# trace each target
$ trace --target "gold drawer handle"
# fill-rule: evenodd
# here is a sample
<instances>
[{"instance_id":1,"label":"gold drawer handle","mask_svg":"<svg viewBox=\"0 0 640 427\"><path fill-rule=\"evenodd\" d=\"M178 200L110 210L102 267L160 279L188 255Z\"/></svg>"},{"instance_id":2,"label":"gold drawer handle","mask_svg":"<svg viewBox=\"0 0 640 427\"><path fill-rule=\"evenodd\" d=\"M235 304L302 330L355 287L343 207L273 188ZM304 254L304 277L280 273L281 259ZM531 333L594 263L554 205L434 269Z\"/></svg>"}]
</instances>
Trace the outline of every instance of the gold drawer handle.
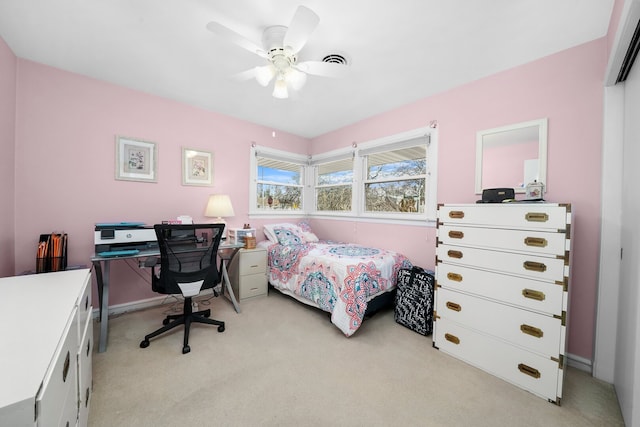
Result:
<instances>
[{"instance_id":1,"label":"gold drawer handle","mask_svg":"<svg viewBox=\"0 0 640 427\"><path fill-rule=\"evenodd\" d=\"M464 212L462 211L450 211L449 213L449 217L455 219L460 219L464 218Z\"/></svg>"},{"instance_id":2,"label":"gold drawer handle","mask_svg":"<svg viewBox=\"0 0 640 427\"><path fill-rule=\"evenodd\" d=\"M546 247L548 243L546 239L544 238L532 237L528 237L524 239L524 243L526 246L539 247Z\"/></svg>"},{"instance_id":3,"label":"gold drawer handle","mask_svg":"<svg viewBox=\"0 0 640 427\"><path fill-rule=\"evenodd\" d=\"M452 302L448 301L446 304L446 307L454 311L459 312L461 311L461 307L459 304Z\"/></svg>"},{"instance_id":4,"label":"gold drawer handle","mask_svg":"<svg viewBox=\"0 0 640 427\"><path fill-rule=\"evenodd\" d=\"M525 214L525 218L527 221L534 222L544 222L548 221L549 217L548 214L544 213L532 212L530 212Z\"/></svg>"},{"instance_id":5,"label":"gold drawer handle","mask_svg":"<svg viewBox=\"0 0 640 427\"><path fill-rule=\"evenodd\" d=\"M542 338L543 336L543 331L540 329L526 324L522 324L520 327L521 332L533 336L537 338Z\"/></svg>"},{"instance_id":6,"label":"gold drawer handle","mask_svg":"<svg viewBox=\"0 0 640 427\"><path fill-rule=\"evenodd\" d=\"M62 375L63 379L63 382L66 382L67 377L69 372L70 364L70 354L68 350L66 356L66 357L64 362Z\"/></svg>"},{"instance_id":7,"label":"gold drawer handle","mask_svg":"<svg viewBox=\"0 0 640 427\"><path fill-rule=\"evenodd\" d=\"M527 365L522 363L521 362L518 366L519 371L534 378L539 379L541 375L539 371L538 370Z\"/></svg>"},{"instance_id":8,"label":"gold drawer handle","mask_svg":"<svg viewBox=\"0 0 640 427\"><path fill-rule=\"evenodd\" d=\"M445 333L445 339L448 341L453 343L457 345L460 344L460 339L454 335L447 333Z\"/></svg>"},{"instance_id":9,"label":"gold drawer handle","mask_svg":"<svg viewBox=\"0 0 640 427\"><path fill-rule=\"evenodd\" d=\"M523 289L522 291L522 295L526 298L532 299L534 300L541 301L545 300L545 295L543 292L529 289Z\"/></svg>"},{"instance_id":10,"label":"gold drawer handle","mask_svg":"<svg viewBox=\"0 0 640 427\"><path fill-rule=\"evenodd\" d=\"M464 237L464 233L460 231L452 231L454 230L448 232L448 234L450 238L457 239L461 239Z\"/></svg>"},{"instance_id":11,"label":"gold drawer handle","mask_svg":"<svg viewBox=\"0 0 640 427\"><path fill-rule=\"evenodd\" d=\"M523 265L526 270L538 272L542 273L545 272L547 268L545 264L536 262L529 261L525 261Z\"/></svg>"},{"instance_id":12,"label":"gold drawer handle","mask_svg":"<svg viewBox=\"0 0 640 427\"><path fill-rule=\"evenodd\" d=\"M447 274L447 278L452 281L460 282L464 279L463 278L460 274L450 272L448 273Z\"/></svg>"},{"instance_id":13,"label":"gold drawer handle","mask_svg":"<svg viewBox=\"0 0 640 427\"><path fill-rule=\"evenodd\" d=\"M460 251L453 250L449 250L447 253L448 256L452 258L455 258L460 259L463 257L463 253Z\"/></svg>"}]
</instances>

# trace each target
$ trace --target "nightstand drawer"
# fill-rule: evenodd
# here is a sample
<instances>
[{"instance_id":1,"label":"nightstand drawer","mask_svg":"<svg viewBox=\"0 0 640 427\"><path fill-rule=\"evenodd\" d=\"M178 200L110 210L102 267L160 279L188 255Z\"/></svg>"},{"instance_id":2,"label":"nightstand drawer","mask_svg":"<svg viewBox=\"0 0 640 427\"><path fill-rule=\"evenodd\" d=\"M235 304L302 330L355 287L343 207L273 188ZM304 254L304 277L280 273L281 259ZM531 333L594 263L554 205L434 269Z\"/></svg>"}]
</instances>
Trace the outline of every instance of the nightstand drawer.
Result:
<instances>
[{"instance_id":1,"label":"nightstand drawer","mask_svg":"<svg viewBox=\"0 0 640 427\"><path fill-rule=\"evenodd\" d=\"M267 280L266 276L263 271L262 273L258 274L243 276L242 279L242 285L239 289L239 294L238 296L240 300L257 296L267 295Z\"/></svg>"},{"instance_id":2,"label":"nightstand drawer","mask_svg":"<svg viewBox=\"0 0 640 427\"><path fill-rule=\"evenodd\" d=\"M266 251L262 249L256 250L244 250L239 253L239 274L243 276L259 273L263 273L266 271L267 261Z\"/></svg>"}]
</instances>

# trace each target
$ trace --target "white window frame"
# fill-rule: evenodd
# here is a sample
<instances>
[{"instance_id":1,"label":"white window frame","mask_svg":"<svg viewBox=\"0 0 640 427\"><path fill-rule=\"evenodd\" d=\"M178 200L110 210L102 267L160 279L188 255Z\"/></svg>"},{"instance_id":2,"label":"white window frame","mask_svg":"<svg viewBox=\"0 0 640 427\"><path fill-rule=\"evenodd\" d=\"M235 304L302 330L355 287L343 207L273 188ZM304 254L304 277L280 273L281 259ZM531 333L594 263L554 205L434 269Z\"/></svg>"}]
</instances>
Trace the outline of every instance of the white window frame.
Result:
<instances>
[{"instance_id":1,"label":"white window frame","mask_svg":"<svg viewBox=\"0 0 640 427\"><path fill-rule=\"evenodd\" d=\"M308 192L306 198L311 206L310 215L317 216L326 216L353 217L357 212L356 208L358 198L356 184L359 175L356 170L357 159L355 157L355 149L341 149L316 155L311 158L308 179L309 185L307 186ZM353 159L353 173L352 190L351 211L321 211L317 209L316 189L320 187L317 184L317 173L319 165L336 161L344 160L349 158Z\"/></svg>"},{"instance_id":2,"label":"white window frame","mask_svg":"<svg viewBox=\"0 0 640 427\"><path fill-rule=\"evenodd\" d=\"M305 216L307 211L307 191L305 191L308 171L309 156L292 153L267 147L256 146L251 148L250 157L250 178L249 201L249 214L253 217L276 217L291 216L298 217ZM300 181L302 199L300 208L296 210L281 210L259 209L257 205L257 192L258 178L257 173L258 161L258 157L262 157L297 164L301 167ZM284 185L280 183L273 183L277 185Z\"/></svg>"},{"instance_id":3,"label":"white window frame","mask_svg":"<svg viewBox=\"0 0 640 427\"><path fill-rule=\"evenodd\" d=\"M414 225L419 224L435 224L437 211L437 180L438 134L437 127L423 127L417 129L374 140L369 141L346 148L309 156L302 155L260 146L252 147L251 154L249 204L249 214L253 217L276 217L297 216L323 217L350 220L354 218L364 221L402 223ZM426 155L427 161L425 183L425 207L423 212L365 212L364 188L366 175L364 155L416 145L412 140L423 137L427 146ZM303 171L301 178L303 187L301 209L294 211L257 209L257 155L302 165ZM347 158L354 156L353 168L352 211L318 211L315 198L317 165Z\"/></svg>"}]
</instances>

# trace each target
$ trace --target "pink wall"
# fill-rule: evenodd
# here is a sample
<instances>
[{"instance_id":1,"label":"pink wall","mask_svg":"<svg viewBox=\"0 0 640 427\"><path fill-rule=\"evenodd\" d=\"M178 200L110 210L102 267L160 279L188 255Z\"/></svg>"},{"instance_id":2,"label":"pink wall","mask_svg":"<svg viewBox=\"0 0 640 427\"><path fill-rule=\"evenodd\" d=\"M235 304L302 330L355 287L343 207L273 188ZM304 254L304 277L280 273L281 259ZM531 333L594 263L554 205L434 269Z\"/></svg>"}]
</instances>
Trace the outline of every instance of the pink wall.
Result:
<instances>
[{"instance_id":1,"label":"pink wall","mask_svg":"<svg viewBox=\"0 0 640 427\"><path fill-rule=\"evenodd\" d=\"M231 196L236 216L228 221L229 226L241 227L248 220L248 197L249 155L251 142L299 153L307 153L309 143L306 139L280 132L273 138L271 129L31 62L18 59L16 149L16 219L15 272L35 269L35 249L39 234L65 230L69 236L69 265L90 265L90 257L94 250L93 227L96 222L115 221L141 221L152 224L184 214L190 215L197 221L209 221L203 215L208 195L212 193L227 193ZM158 183L145 183L114 180L115 135L121 135L156 142L158 147ZM140 274L148 278L148 272L122 262L112 264L111 305L154 296L147 281ZM214 152L214 187L181 186L181 146Z\"/></svg>"},{"instance_id":2,"label":"pink wall","mask_svg":"<svg viewBox=\"0 0 640 427\"><path fill-rule=\"evenodd\" d=\"M474 193L475 165L475 143L477 131L540 118L548 117L548 171L546 200L553 202L572 203L573 215L573 261L569 337L569 352L591 360L594 336L600 221L600 194L603 105L603 83L607 54L607 43L603 38L419 101L319 137L312 140L312 154L350 146L353 141L362 142L428 125L431 120L437 120L439 130L438 203L473 203L479 197ZM356 221L336 224L337 221L318 220L313 223L328 238L361 242L375 241L386 246L394 246L406 254L416 263L425 267L433 267L435 260L435 228L403 227L388 225L370 225Z\"/></svg>"},{"instance_id":3,"label":"pink wall","mask_svg":"<svg viewBox=\"0 0 640 427\"><path fill-rule=\"evenodd\" d=\"M14 161L15 118L16 80L16 57L0 37L0 153L0 209L0 277L13 275L15 258L14 245L15 238L14 229L14 211L15 187L14 174L15 170Z\"/></svg>"}]
</instances>

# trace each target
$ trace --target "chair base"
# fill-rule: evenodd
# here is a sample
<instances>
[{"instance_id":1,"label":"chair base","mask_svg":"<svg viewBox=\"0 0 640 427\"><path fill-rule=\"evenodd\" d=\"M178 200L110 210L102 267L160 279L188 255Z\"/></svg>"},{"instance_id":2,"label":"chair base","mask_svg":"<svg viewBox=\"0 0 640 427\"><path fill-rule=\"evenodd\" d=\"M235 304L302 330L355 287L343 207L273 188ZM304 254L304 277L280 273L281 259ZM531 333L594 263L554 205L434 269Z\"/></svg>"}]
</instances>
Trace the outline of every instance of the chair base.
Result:
<instances>
[{"instance_id":1,"label":"chair base","mask_svg":"<svg viewBox=\"0 0 640 427\"><path fill-rule=\"evenodd\" d=\"M192 298L187 296L184 300L183 314L169 315L163 320L163 327L145 336L144 340L140 342L140 348L147 348L150 344L150 339L162 334L180 325L184 325L184 336L182 354L190 353L190 347L188 343L190 327L193 322L198 323L209 324L218 326L218 332L224 332L225 328L225 322L208 318L211 313L210 309L194 312L192 309Z\"/></svg>"}]
</instances>

